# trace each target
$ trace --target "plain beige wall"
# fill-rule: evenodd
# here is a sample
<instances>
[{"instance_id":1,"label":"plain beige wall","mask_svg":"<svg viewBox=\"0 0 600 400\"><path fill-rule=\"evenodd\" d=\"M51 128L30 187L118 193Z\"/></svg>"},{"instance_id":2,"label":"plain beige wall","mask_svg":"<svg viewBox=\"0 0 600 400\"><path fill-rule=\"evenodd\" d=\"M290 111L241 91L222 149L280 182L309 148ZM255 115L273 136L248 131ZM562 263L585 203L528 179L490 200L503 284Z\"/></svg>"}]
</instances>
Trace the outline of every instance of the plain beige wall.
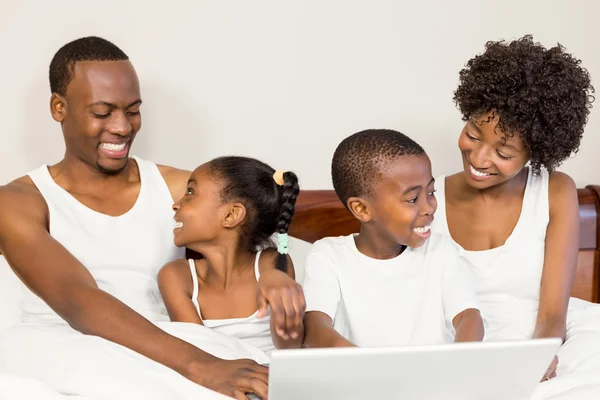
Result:
<instances>
[{"instance_id":1,"label":"plain beige wall","mask_svg":"<svg viewBox=\"0 0 600 400\"><path fill-rule=\"evenodd\" d=\"M305 189L330 188L330 158L338 142L347 135L366 128L385 127L401 130L419 141L432 157L435 174L454 172L461 167L456 141L463 123L452 101L459 71L468 59L482 51L486 40L511 39L530 33L544 45L562 44L581 59L600 89L600 4L596 1L405 1L349 0L208 1L46 1L0 0L0 113L2 121L0 155L0 184L43 164L57 162L64 150L60 128L49 116L48 65L55 51L67 41L86 35L99 35L117 43L130 57L140 75L143 100L143 125L132 152L153 161L190 169L216 155L241 154L260 158L277 168L297 171ZM573 176L579 187L592 183L600 184L600 110L593 109L579 154L565 163L561 169Z\"/></svg>"}]
</instances>

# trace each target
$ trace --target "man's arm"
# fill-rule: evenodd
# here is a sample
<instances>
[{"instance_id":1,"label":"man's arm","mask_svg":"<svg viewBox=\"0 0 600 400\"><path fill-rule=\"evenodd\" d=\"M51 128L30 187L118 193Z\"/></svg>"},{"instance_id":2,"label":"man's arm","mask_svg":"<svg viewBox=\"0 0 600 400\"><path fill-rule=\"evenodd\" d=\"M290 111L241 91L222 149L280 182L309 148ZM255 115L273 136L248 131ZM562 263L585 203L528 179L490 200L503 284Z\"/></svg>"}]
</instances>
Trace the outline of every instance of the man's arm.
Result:
<instances>
[{"instance_id":1,"label":"man's arm","mask_svg":"<svg viewBox=\"0 0 600 400\"><path fill-rule=\"evenodd\" d=\"M85 334L98 336L127 347L176 371L194 382L229 395L242 384L233 374L242 367L263 375L266 383L267 370L253 362L243 366L225 362L161 330L116 298L99 289L91 274L80 262L48 233L48 210L44 200L34 186L26 183L12 183L0 189L0 249L13 270L29 289L47 303L52 309L75 329ZM249 390L266 395L266 385L259 385L257 380L247 379Z\"/></svg>"}]
</instances>

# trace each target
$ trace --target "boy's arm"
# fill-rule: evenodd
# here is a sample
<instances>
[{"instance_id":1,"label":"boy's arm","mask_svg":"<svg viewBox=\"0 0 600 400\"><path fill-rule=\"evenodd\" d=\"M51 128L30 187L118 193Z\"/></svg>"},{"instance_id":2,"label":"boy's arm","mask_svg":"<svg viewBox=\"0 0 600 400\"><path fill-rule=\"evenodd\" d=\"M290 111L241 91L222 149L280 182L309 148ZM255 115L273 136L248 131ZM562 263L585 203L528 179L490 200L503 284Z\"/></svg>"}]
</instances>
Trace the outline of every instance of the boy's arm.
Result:
<instances>
[{"instance_id":1,"label":"boy's arm","mask_svg":"<svg viewBox=\"0 0 600 400\"><path fill-rule=\"evenodd\" d=\"M313 245L313 247L307 256L305 263L305 275L303 287L307 306L304 321L305 330L304 347L345 347L353 345L333 328L333 319L336 314L341 297L339 283L334 260L318 251L317 245Z\"/></svg>"},{"instance_id":2,"label":"boy's arm","mask_svg":"<svg viewBox=\"0 0 600 400\"><path fill-rule=\"evenodd\" d=\"M442 297L446 319L451 322L455 332L455 342L478 341L483 340L485 330L484 326L484 322L479 310L479 306L471 281L470 271L468 266L460 257L452 245L447 250L452 253L451 261L444 266L445 270L443 275L442 292Z\"/></svg>"},{"instance_id":3,"label":"boy's arm","mask_svg":"<svg viewBox=\"0 0 600 400\"><path fill-rule=\"evenodd\" d=\"M334 329L333 326L331 317L324 313L319 311L312 311L306 313L304 320L305 328L305 336L304 347L309 348L334 347L356 347L355 345L345 338Z\"/></svg>"},{"instance_id":4,"label":"boy's arm","mask_svg":"<svg viewBox=\"0 0 600 400\"><path fill-rule=\"evenodd\" d=\"M482 341L484 336L484 328L482 319L479 311L471 308L463 311L454 318L452 322L455 329L455 342L465 342Z\"/></svg>"},{"instance_id":5,"label":"boy's arm","mask_svg":"<svg viewBox=\"0 0 600 400\"><path fill-rule=\"evenodd\" d=\"M158 272L158 284L163 300L171 321L176 322L189 322L203 325L202 321L192 301L193 289L193 282L188 262L183 259L178 259L167 264Z\"/></svg>"}]
</instances>

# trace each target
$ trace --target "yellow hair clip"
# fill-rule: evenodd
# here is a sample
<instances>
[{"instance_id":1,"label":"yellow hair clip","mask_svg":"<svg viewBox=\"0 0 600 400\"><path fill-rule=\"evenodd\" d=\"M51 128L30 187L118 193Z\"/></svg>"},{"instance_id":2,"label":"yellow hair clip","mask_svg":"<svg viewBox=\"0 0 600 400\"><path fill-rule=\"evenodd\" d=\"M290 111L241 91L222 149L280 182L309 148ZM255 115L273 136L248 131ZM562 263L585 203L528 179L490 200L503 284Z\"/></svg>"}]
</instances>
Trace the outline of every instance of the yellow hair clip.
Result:
<instances>
[{"instance_id":1,"label":"yellow hair clip","mask_svg":"<svg viewBox=\"0 0 600 400\"><path fill-rule=\"evenodd\" d=\"M278 185L283 186L284 184L284 179L283 174L284 176L284 171L280 170L278 170L273 174L273 178Z\"/></svg>"}]
</instances>

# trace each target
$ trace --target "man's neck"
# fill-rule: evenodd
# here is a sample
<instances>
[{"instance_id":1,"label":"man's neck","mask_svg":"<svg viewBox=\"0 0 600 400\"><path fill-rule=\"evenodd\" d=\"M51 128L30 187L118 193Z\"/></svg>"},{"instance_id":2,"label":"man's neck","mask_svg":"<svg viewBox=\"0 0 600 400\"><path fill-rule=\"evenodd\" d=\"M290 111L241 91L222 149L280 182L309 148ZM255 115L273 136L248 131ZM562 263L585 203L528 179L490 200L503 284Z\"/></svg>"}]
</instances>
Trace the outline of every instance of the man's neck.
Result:
<instances>
[{"instance_id":1,"label":"man's neck","mask_svg":"<svg viewBox=\"0 0 600 400\"><path fill-rule=\"evenodd\" d=\"M130 183L136 183L140 181L138 167L136 163L129 160L123 169L113 174L108 174L89 164L77 158L65 156L60 162L54 165L49 168L50 173L55 182L67 190L71 190L82 191L78 188L96 189L94 191L103 187L117 185L126 185Z\"/></svg>"}]
</instances>

